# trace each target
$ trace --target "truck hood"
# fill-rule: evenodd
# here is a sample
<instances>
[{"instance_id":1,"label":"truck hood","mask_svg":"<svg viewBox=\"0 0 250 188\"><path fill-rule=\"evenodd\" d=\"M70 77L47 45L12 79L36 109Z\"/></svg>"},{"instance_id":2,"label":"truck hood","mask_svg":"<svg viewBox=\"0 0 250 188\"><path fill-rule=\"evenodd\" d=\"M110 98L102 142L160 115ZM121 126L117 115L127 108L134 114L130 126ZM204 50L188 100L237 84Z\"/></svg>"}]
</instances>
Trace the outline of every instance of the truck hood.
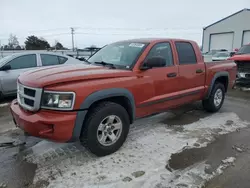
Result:
<instances>
[{"instance_id":1,"label":"truck hood","mask_svg":"<svg viewBox=\"0 0 250 188\"><path fill-rule=\"evenodd\" d=\"M230 58L229 59L229 60L238 61L250 61L250 54L244 54L240 55L235 55Z\"/></svg>"},{"instance_id":2,"label":"truck hood","mask_svg":"<svg viewBox=\"0 0 250 188\"><path fill-rule=\"evenodd\" d=\"M108 78L127 77L132 75L132 72L128 70L115 69L111 69L106 67L90 65L86 65L82 64L81 65L77 64L78 65L69 65L55 66L51 66L43 68L41 68L23 73L19 76L18 80L20 83L30 87L35 87L39 88L47 86L64 82L81 81L85 80L102 79Z\"/></svg>"}]
</instances>

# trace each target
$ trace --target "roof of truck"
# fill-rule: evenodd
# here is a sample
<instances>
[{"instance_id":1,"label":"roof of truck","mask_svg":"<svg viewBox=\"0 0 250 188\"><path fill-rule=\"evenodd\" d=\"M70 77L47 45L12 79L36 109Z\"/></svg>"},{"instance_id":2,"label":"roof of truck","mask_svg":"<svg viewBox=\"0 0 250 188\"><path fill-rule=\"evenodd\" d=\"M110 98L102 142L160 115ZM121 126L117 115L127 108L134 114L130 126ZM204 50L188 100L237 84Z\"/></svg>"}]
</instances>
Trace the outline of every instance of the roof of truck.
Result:
<instances>
[{"instance_id":1,"label":"roof of truck","mask_svg":"<svg viewBox=\"0 0 250 188\"><path fill-rule=\"evenodd\" d=\"M135 39L132 39L120 41L117 42L134 42L149 43L155 42L166 41L172 40L177 41L191 41L189 40L184 39L172 38L139 38Z\"/></svg>"}]
</instances>

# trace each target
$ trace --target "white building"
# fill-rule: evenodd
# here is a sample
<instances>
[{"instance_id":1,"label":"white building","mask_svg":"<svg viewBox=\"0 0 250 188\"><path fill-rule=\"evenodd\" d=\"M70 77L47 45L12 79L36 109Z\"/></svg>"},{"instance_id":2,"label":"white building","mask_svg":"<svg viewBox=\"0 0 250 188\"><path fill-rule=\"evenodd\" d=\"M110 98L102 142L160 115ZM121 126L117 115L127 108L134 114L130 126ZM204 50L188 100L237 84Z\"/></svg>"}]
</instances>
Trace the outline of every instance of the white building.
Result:
<instances>
[{"instance_id":1,"label":"white building","mask_svg":"<svg viewBox=\"0 0 250 188\"><path fill-rule=\"evenodd\" d=\"M236 48L240 48L242 45L250 43L250 9L243 9L233 14L214 23L204 28L203 27L202 49L203 52L207 52L211 50L222 49L232 50Z\"/></svg>"}]
</instances>

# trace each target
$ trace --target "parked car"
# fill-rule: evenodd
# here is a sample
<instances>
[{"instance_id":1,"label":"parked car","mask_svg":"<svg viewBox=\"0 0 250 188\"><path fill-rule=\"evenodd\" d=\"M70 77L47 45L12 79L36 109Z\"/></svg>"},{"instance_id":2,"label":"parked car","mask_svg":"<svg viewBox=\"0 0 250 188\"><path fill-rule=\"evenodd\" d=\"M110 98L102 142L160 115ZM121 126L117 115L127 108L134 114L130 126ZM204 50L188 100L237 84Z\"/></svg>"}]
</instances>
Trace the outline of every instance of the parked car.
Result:
<instances>
[{"instance_id":1,"label":"parked car","mask_svg":"<svg viewBox=\"0 0 250 188\"><path fill-rule=\"evenodd\" d=\"M210 63L204 63L199 47L195 42L187 40L165 39L140 39L117 42L106 46L100 50L88 59L89 65L70 65L26 72L18 77L18 99L13 101L11 105L11 110L15 124L30 135L56 141L65 142L80 140L88 149L98 156L108 155L118 150L124 142L128 134L130 125L137 119L196 101L202 100L204 108L210 112L217 112L223 104L225 94L229 88L233 87L236 77L236 64L231 61L226 61Z\"/></svg>"},{"instance_id":2,"label":"parked car","mask_svg":"<svg viewBox=\"0 0 250 188\"><path fill-rule=\"evenodd\" d=\"M211 50L208 52L203 55L205 55L214 56L216 53L221 52L226 52L229 50L223 49L214 49L212 50Z\"/></svg>"},{"instance_id":3,"label":"parked car","mask_svg":"<svg viewBox=\"0 0 250 188\"><path fill-rule=\"evenodd\" d=\"M235 61L236 64L238 69L237 78L236 82L239 84L245 84L249 85L250 83L250 44L242 46L231 58L228 59Z\"/></svg>"},{"instance_id":4,"label":"parked car","mask_svg":"<svg viewBox=\"0 0 250 188\"><path fill-rule=\"evenodd\" d=\"M227 50L225 49L213 49L208 52L204 54L203 53L204 60L205 62L209 62L214 61L212 59L215 54L219 52L227 52Z\"/></svg>"},{"instance_id":5,"label":"parked car","mask_svg":"<svg viewBox=\"0 0 250 188\"><path fill-rule=\"evenodd\" d=\"M213 54L212 61L219 61L228 60L226 59L230 58L230 52L217 52L214 56Z\"/></svg>"},{"instance_id":6,"label":"parked car","mask_svg":"<svg viewBox=\"0 0 250 188\"><path fill-rule=\"evenodd\" d=\"M82 62L73 58L66 56L54 53L49 53L43 52L39 53L26 52L22 53L16 53L12 55L7 56L1 59L0 60L0 97L12 95L15 95L17 91L17 79L20 74L24 72L29 70L36 69L46 66L60 65L65 64L81 64Z\"/></svg>"}]
</instances>

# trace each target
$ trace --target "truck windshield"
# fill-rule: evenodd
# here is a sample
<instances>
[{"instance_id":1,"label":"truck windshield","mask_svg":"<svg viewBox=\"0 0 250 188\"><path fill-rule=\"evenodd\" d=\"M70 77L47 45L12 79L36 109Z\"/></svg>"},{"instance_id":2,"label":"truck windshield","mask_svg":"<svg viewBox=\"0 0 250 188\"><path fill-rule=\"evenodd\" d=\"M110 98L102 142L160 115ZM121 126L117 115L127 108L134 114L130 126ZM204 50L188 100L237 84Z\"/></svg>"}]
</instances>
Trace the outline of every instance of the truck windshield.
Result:
<instances>
[{"instance_id":1,"label":"truck windshield","mask_svg":"<svg viewBox=\"0 0 250 188\"><path fill-rule=\"evenodd\" d=\"M246 45L242 47L241 47L238 52L235 53L237 54L250 54L250 45Z\"/></svg>"},{"instance_id":2,"label":"truck windshield","mask_svg":"<svg viewBox=\"0 0 250 188\"><path fill-rule=\"evenodd\" d=\"M127 42L117 42L119 43L114 43L106 46L101 49L88 59L88 63L94 64L96 63L100 65L101 64L97 62L105 62L109 64L113 64L114 66L129 69L135 63L142 52L147 45L147 43Z\"/></svg>"}]
</instances>

